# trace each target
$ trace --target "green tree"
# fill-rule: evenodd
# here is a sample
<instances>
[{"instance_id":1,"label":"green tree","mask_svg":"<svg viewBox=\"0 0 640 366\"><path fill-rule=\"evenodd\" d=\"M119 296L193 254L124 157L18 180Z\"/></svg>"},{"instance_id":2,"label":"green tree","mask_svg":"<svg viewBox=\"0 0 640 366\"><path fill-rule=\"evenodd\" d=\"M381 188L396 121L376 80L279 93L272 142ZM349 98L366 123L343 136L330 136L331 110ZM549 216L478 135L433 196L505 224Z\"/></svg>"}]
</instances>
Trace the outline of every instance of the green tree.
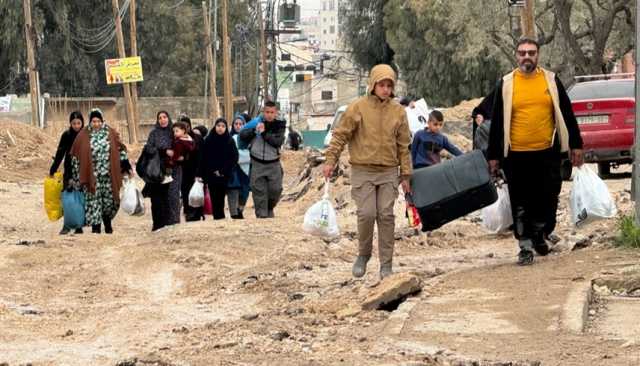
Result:
<instances>
[{"instance_id":1,"label":"green tree","mask_svg":"<svg viewBox=\"0 0 640 366\"><path fill-rule=\"evenodd\" d=\"M409 94L425 97L430 104L451 105L469 97L483 95L491 90L500 74L500 63L490 52L487 47L477 47L473 53L466 52L470 40L467 32L461 31L465 27L460 28L452 25L450 15L452 10L446 3L436 0L425 0L414 6L407 6L404 0L391 0L386 6L384 19L387 29L387 39L396 53L396 59L402 78L407 81Z\"/></svg>"},{"instance_id":2,"label":"green tree","mask_svg":"<svg viewBox=\"0 0 640 366\"><path fill-rule=\"evenodd\" d=\"M384 8L390 0L353 0L347 3L342 3L340 11L344 20L341 20L340 30L344 41L351 48L352 52L353 61L363 69L368 70L378 64L385 64L394 65L394 51L387 41L387 34L386 30L389 29L384 22Z\"/></svg>"},{"instance_id":3,"label":"green tree","mask_svg":"<svg viewBox=\"0 0 640 366\"><path fill-rule=\"evenodd\" d=\"M121 96L121 87L106 85L104 66L104 59L118 57L113 36L111 3L107 1L96 2L86 1L70 2L62 0L32 0L32 16L38 37L36 55L42 91L55 95L84 96ZM205 67L202 6L199 0L165 2L137 1L138 49L142 58L145 81L140 84L140 96L189 96L202 95L204 91ZM28 93L22 0L0 0L0 32L3 36L1 42L0 67L8 72L0 73L0 93ZM230 0L230 37L234 39L237 25L244 25L246 36L245 42L234 42L234 47L244 50L244 60L250 60L249 53L251 42L255 43L255 22L251 20L253 3L246 0ZM129 50L128 13L122 20L126 49ZM255 66L249 61L243 63L244 73L255 72ZM218 88L222 88L222 69L218 67ZM123 9L126 2L119 1Z\"/></svg>"}]
</instances>

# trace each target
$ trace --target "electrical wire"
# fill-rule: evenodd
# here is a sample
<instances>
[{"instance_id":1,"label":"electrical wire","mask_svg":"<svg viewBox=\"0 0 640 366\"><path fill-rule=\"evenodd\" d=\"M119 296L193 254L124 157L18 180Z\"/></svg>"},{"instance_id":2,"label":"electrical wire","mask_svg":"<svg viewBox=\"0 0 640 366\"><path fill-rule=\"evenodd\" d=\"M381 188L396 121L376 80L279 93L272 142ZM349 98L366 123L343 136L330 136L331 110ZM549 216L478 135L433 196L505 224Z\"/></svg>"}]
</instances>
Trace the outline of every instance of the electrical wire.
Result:
<instances>
[{"instance_id":1,"label":"electrical wire","mask_svg":"<svg viewBox=\"0 0 640 366\"><path fill-rule=\"evenodd\" d=\"M116 35L116 27L114 18L101 26L94 28L86 28L70 23L70 38L74 46L85 53L90 54L98 53L111 44ZM119 10L119 14L121 21L125 18L130 4L130 0L125 0L122 6Z\"/></svg>"}]
</instances>

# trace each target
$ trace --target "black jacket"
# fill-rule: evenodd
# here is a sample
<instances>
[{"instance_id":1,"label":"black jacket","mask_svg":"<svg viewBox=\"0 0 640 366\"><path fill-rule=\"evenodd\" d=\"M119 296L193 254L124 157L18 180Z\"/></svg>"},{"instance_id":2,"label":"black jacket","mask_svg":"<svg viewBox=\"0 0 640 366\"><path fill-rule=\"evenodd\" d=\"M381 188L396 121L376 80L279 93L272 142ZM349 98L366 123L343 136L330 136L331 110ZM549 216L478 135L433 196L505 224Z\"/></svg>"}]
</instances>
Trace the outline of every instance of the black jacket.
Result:
<instances>
[{"instance_id":1,"label":"black jacket","mask_svg":"<svg viewBox=\"0 0 640 366\"><path fill-rule=\"evenodd\" d=\"M264 122L265 126L265 130L258 136L254 128L246 128L240 131L240 139L246 143L250 144L250 154L252 159L262 163L267 163L279 161L280 155L280 149L285 140L286 125L286 121L279 120L275 120L271 122Z\"/></svg>"},{"instance_id":2,"label":"black jacket","mask_svg":"<svg viewBox=\"0 0 640 366\"><path fill-rule=\"evenodd\" d=\"M67 186L68 182L71 178L72 173L72 169L70 151L77 135L78 134L70 129L62 134L60 139L56 153L52 164L50 168L50 175L53 175L58 169L64 159L64 164L63 166L64 170L63 175L64 179L63 182L65 187Z\"/></svg>"},{"instance_id":3,"label":"black jacket","mask_svg":"<svg viewBox=\"0 0 640 366\"><path fill-rule=\"evenodd\" d=\"M199 162L198 171L197 175L203 179L206 184L221 184L226 185L231 177L232 171L238 160L238 151L235 143L228 133L223 136L216 135L215 129L212 129L204 140L200 153L201 158Z\"/></svg>"},{"instance_id":4,"label":"black jacket","mask_svg":"<svg viewBox=\"0 0 640 366\"><path fill-rule=\"evenodd\" d=\"M494 98L494 104L492 112L492 116L488 150L488 160L502 160L504 156L504 104L502 95L503 83L503 79L500 79L496 86ZM573 112L571 102L563 85L556 75L555 80L557 87L559 99L560 109L565 121L569 136L569 145L570 149L581 149L583 144L576 118ZM554 148L559 154L560 150L559 140L556 132L556 138L554 138Z\"/></svg>"},{"instance_id":5,"label":"black jacket","mask_svg":"<svg viewBox=\"0 0 640 366\"><path fill-rule=\"evenodd\" d=\"M492 118L492 112L495 101L494 101L496 90L497 89L493 89L489 94L485 96L479 105L474 108L471 115L473 120L472 124L473 130L472 136L473 146L474 149L479 148L475 143L476 139L476 135L478 127L475 120L478 114L482 115L485 121L490 121ZM487 137L487 143L488 141L488 135Z\"/></svg>"},{"instance_id":6,"label":"black jacket","mask_svg":"<svg viewBox=\"0 0 640 366\"><path fill-rule=\"evenodd\" d=\"M190 132L189 134L192 138L194 142L194 150L188 153L183 162L181 162L182 166L182 186L183 190L187 192L193 184L198 173L198 169L200 165L201 156L201 152L202 146L204 142L202 136Z\"/></svg>"}]
</instances>

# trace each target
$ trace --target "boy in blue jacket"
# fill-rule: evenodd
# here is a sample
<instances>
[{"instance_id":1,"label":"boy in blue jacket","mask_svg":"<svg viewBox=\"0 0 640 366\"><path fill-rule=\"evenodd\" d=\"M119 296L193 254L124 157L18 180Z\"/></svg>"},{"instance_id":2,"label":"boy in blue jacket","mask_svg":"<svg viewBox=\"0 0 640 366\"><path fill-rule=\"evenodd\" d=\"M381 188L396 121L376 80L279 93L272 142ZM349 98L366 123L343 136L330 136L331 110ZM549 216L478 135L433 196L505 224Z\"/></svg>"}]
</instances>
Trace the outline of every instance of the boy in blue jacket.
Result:
<instances>
[{"instance_id":1,"label":"boy in blue jacket","mask_svg":"<svg viewBox=\"0 0 640 366\"><path fill-rule=\"evenodd\" d=\"M282 191L283 170L280 160L280 149L284 142L286 129L286 121L277 119L278 113L277 105L271 101L267 101L264 106L262 115L255 118L244 126L239 135L241 149L248 145L251 160L250 167L250 186L253 196L256 218L274 218L274 209L279 202Z\"/></svg>"},{"instance_id":2,"label":"boy in blue jacket","mask_svg":"<svg viewBox=\"0 0 640 366\"><path fill-rule=\"evenodd\" d=\"M453 155L458 156L464 154L461 150L453 144L440 132L444 124L444 116L440 111L434 110L429 114L429 118L427 128L419 131L414 136L411 148L412 163L414 170L420 168L427 167L441 162L440 152L444 149Z\"/></svg>"}]
</instances>

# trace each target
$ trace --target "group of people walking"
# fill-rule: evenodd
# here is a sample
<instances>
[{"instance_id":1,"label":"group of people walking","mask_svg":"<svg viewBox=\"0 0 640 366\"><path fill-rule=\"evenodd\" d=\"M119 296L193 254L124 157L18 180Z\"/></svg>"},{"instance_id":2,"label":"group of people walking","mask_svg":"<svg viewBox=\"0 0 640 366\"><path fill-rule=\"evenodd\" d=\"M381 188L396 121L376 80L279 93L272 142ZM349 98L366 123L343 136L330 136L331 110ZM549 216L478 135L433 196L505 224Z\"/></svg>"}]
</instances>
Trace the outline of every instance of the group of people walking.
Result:
<instances>
[{"instance_id":1,"label":"group of people walking","mask_svg":"<svg viewBox=\"0 0 640 366\"><path fill-rule=\"evenodd\" d=\"M175 124L167 111L157 112L155 125L149 134L139 159L138 174L146 182L141 194L151 200L152 231L180 223L183 212L186 221L196 221L205 219L204 207L189 206L189 194L195 182L203 183L207 188L211 202L213 219L218 220L225 218L225 197L227 201L229 215L234 219L244 219L244 210L251 190L253 194L256 218L272 218L281 194L283 170L280 161L280 150L285 138L286 122L277 119L277 105L267 101L261 115L251 120L247 114L238 114L230 126L224 118L217 119L210 131L204 126L192 126L191 121L187 116L181 116ZM105 233L113 233L112 221L119 208L120 190L124 176L133 174L133 168L129 162L126 147L120 140L119 134L106 123L100 110L94 108L89 115L89 125L85 128L83 115L77 111L72 112L69 119L69 129L62 134L55 157L49 172L52 177L64 160L64 190L81 190L85 197L85 224L91 226L94 233L100 233L103 224ZM157 158L161 174L160 179L149 171L149 161ZM84 229L63 227L60 234L68 234L72 229L81 234Z\"/></svg>"},{"instance_id":2,"label":"group of people walking","mask_svg":"<svg viewBox=\"0 0 640 366\"><path fill-rule=\"evenodd\" d=\"M567 156L576 167L583 164L580 131L565 89L556 75L538 66L540 47L536 40L524 38L518 42L515 55L518 67L500 80L488 100L474 114L474 137L479 131L489 136L484 148L492 175L497 175L502 168L508 181L514 224L513 230L520 249L518 265L532 264L535 253L545 256L549 251L549 237L555 227L561 183L560 160ZM209 189L215 219L225 219L224 202L226 196L231 218L242 219L249 192L253 192L256 218L271 218L282 193L283 170L280 161L280 150L285 140L286 121L277 120L278 110L274 102L266 102L261 115L251 120L248 115L237 115L230 125L224 118L217 119L210 132L203 126L192 127L189 118L183 116L175 125L166 111L158 112L155 126L150 133L142 154L160 156L165 174L164 180L152 181L139 173L146 182L143 194L151 199L153 230L180 223L181 205L187 221L203 219L203 208L189 206L188 194L195 182L203 182ZM412 137L404 107L393 99L397 76L389 65L377 65L371 71L366 95L351 103L333 134L323 169L324 177L331 178L343 149L348 145L350 154L352 197L357 205L358 253L352 271L355 277L363 276L371 256L375 224L378 228L380 276L385 277L392 273L395 222L394 209L399 184L405 193L411 193L410 178L413 170L439 163L441 150L446 149L455 156L463 153L440 133L444 121L441 112L431 112L426 128ZM86 222L98 233L103 223L105 232L112 233L111 221L117 212L122 174L133 174L125 146L121 143L117 132L106 124L100 111L94 110L90 114L88 127L79 111L70 115L70 129L63 134L50 173L54 173L64 158L65 189L82 189L86 196ZM486 132L480 129L486 117L490 117L492 123ZM69 232L69 228L62 228L62 234Z\"/></svg>"},{"instance_id":3,"label":"group of people walking","mask_svg":"<svg viewBox=\"0 0 640 366\"><path fill-rule=\"evenodd\" d=\"M518 265L531 265L535 254L546 256L550 249L550 236L556 226L556 216L561 185L560 164L562 159L569 158L575 167L583 164L582 141L579 128L571 107L571 102L561 82L555 74L539 66L540 45L535 39L521 38L517 44L515 55L518 67L500 80L490 97L474 114L474 138L480 131L488 136L484 149L493 176L499 176L502 169L507 178L514 222L513 231L519 246ZM367 94L349 105L333 135L327 151L323 174L328 178L332 176L342 151L348 145L350 154L352 195L357 207L358 239L358 254L353 264L352 272L354 277L363 277L372 254L374 224L378 229L378 248L380 275L383 279L392 273L395 219L393 208L400 184L406 194L411 192L410 178L413 170L439 163L439 152L444 148L454 155L462 153L439 133L443 120L441 113L431 113L427 127L412 137L404 107L393 99L397 76L389 65L378 65L371 69ZM491 125L483 125L486 109L492 112Z\"/></svg>"}]
</instances>

